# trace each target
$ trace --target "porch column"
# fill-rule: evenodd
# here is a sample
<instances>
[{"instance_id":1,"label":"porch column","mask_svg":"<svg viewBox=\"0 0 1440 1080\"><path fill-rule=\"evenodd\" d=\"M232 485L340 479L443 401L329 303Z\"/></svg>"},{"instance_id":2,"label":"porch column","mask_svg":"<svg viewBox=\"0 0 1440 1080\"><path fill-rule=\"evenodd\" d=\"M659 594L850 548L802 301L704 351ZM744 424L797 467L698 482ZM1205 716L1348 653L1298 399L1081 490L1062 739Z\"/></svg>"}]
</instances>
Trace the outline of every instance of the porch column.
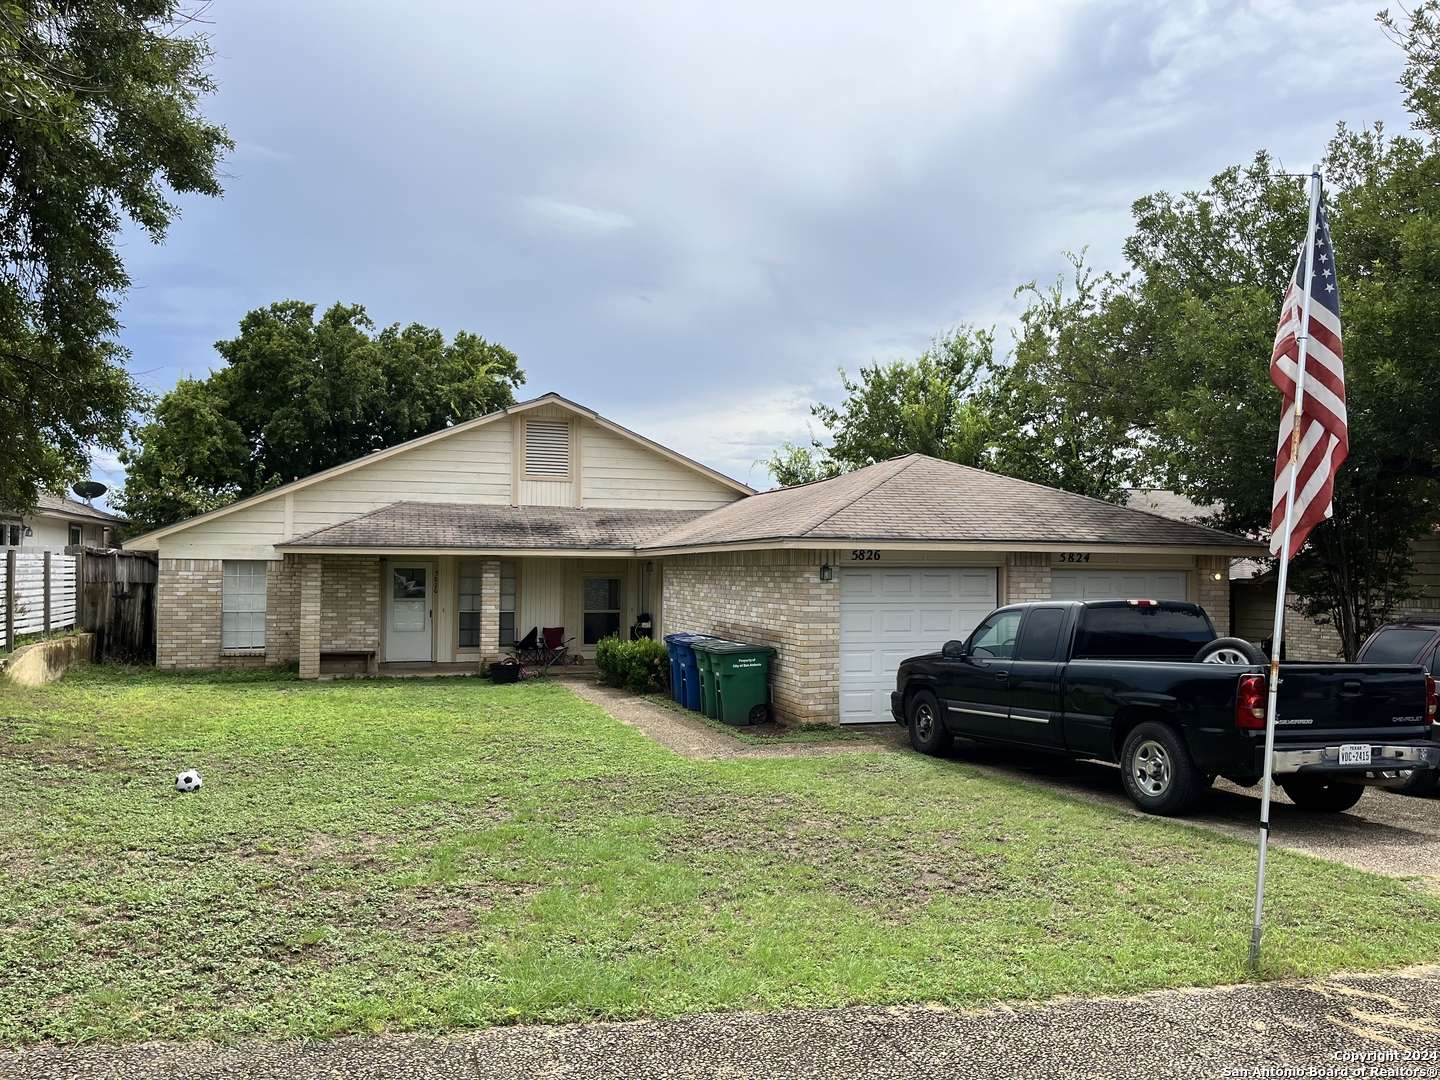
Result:
<instances>
[{"instance_id":1,"label":"porch column","mask_svg":"<svg viewBox=\"0 0 1440 1080\"><path fill-rule=\"evenodd\" d=\"M480 649L482 662L491 662L500 659L499 637L500 563L498 559L485 559L482 566Z\"/></svg>"},{"instance_id":2,"label":"porch column","mask_svg":"<svg viewBox=\"0 0 1440 1080\"><path fill-rule=\"evenodd\" d=\"M299 677L303 679L317 679L320 673L322 566L320 556L300 556L299 622L298 636Z\"/></svg>"}]
</instances>

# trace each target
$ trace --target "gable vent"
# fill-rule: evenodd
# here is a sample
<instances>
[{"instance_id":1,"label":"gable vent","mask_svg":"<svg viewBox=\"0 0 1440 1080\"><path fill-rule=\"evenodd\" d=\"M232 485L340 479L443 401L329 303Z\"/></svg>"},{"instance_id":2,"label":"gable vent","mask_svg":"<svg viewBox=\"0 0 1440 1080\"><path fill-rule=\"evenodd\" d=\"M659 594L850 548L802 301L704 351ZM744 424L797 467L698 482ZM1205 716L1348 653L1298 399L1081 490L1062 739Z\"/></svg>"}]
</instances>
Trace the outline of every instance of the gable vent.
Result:
<instances>
[{"instance_id":1,"label":"gable vent","mask_svg":"<svg viewBox=\"0 0 1440 1080\"><path fill-rule=\"evenodd\" d=\"M570 425L567 421L541 420L529 420L526 424L525 453L525 473L531 476L568 478L570 471Z\"/></svg>"}]
</instances>

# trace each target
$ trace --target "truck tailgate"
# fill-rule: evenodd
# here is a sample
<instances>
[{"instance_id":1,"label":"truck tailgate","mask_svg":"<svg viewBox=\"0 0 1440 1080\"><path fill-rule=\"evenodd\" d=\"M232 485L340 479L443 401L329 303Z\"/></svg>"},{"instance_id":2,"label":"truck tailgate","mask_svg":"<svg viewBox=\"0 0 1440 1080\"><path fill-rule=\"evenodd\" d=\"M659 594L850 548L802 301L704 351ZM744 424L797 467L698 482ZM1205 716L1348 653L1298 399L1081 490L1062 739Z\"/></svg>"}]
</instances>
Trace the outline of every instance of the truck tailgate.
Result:
<instances>
[{"instance_id":1,"label":"truck tailgate","mask_svg":"<svg viewBox=\"0 0 1440 1080\"><path fill-rule=\"evenodd\" d=\"M1281 663L1276 735L1277 742L1314 741L1317 737L1342 739L1353 736L1360 740L1378 738L1424 738L1430 730L1426 720L1426 677L1423 669L1412 665Z\"/></svg>"}]
</instances>

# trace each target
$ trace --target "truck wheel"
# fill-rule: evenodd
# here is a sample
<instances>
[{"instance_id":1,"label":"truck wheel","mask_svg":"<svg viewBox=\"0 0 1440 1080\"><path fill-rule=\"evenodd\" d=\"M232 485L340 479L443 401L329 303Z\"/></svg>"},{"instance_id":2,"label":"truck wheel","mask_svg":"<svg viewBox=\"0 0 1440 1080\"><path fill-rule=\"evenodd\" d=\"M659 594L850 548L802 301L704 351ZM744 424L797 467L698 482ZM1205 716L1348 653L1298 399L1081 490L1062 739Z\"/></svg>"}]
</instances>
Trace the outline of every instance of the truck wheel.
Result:
<instances>
[{"instance_id":1,"label":"truck wheel","mask_svg":"<svg viewBox=\"0 0 1440 1080\"><path fill-rule=\"evenodd\" d=\"M1302 776L1297 775L1281 782L1281 786L1292 802L1302 810L1335 813L1343 812L1353 807L1364 793L1364 786L1344 783L1336 780Z\"/></svg>"},{"instance_id":2,"label":"truck wheel","mask_svg":"<svg viewBox=\"0 0 1440 1080\"><path fill-rule=\"evenodd\" d=\"M1251 642L1235 637L1220 637L1201 647L1194 656L1194 661L1215 664L1246 665L1264 664L1268 662L1264 653Z\"/></svg>"},{"instance_id":3,"label":"truck wheel","mask_svg":"<svg viewBox=\"0 0 1440 1080\"><path fill-rule=\"evenodd\" d=\"M1440 770L1432 769L1421 770L1417 769L1403 786L1395 790L1402 794L1421 797L1427 797L1440 793Z\"/></svg>"},{"instance_id":4,"label":"truck wheel","mask_svg":"<svg viewBox=\"0 0 1440 1080\"><path fill-rule=\"evenodd\" d=\"M1174 730L1160 722L1144 722L1130 732L1123 745L1120 761L1124 789L1133 802L1145 812L1165 816L1181 815L1193 806L1205 790L1204 778L1193 764L1187 748Z\"/></svg>"},{"instance_id":5,"label":"truck wheel","mask_svg":"<svg viewBox=\"0 0 1440 1080\"><path fill-rule=\"evenodd\" d=\"M930 691L920 691L911 698L908 705L908 724L912 747L919 752L937 756L946 752L952 745L952 737L944 725L937 700Z\"/></svg>"}]
</instances>

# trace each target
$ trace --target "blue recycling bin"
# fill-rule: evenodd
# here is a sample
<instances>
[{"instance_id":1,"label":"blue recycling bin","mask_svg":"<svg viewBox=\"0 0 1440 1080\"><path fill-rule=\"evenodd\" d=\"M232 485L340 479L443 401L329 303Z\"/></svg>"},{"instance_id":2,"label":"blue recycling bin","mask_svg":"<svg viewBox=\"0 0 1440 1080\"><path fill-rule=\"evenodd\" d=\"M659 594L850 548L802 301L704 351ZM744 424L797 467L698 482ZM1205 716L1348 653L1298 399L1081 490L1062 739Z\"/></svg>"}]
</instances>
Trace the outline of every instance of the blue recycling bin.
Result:
<instances>
[{"instance_id":1,"label":"blue recycling bin","mask_svg":"<svg viewBox=\"0 0 1440 1080\"><path fill-rule=\"evenodd\" d=\"M689 709L700 710L702 698L700 676L693 646L695 642L709 640L708 634L678 633L664 636L671 662L672 698Z\"/></svg>"}]
</instances>

